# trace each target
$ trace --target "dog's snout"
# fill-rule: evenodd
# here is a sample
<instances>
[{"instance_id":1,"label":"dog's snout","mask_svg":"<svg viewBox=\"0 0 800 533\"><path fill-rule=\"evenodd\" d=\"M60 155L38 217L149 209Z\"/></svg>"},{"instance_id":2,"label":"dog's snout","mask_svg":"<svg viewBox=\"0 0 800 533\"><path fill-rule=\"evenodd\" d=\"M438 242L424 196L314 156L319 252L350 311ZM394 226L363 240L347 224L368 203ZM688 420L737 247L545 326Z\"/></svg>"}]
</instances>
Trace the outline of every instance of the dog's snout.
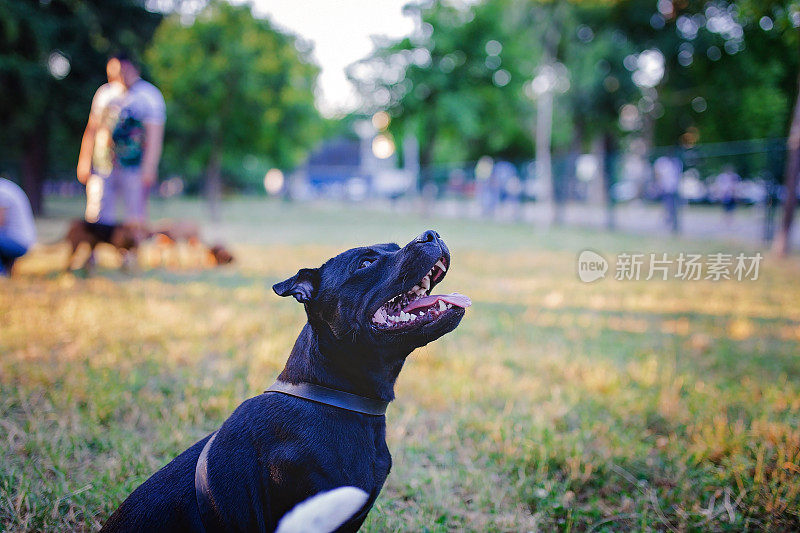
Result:
<instances>
[{"instance_id":1,"label":"dog's snout","mask_svg":"<svg viewBox=\"0 0 800 533\"><path fill-rule=\"evenodd\" d=\"M421 243L433 242L440 238L440 235L436 231L432 230L428 230L419 235L414 242Z\"/></svg>"}]
</instances>

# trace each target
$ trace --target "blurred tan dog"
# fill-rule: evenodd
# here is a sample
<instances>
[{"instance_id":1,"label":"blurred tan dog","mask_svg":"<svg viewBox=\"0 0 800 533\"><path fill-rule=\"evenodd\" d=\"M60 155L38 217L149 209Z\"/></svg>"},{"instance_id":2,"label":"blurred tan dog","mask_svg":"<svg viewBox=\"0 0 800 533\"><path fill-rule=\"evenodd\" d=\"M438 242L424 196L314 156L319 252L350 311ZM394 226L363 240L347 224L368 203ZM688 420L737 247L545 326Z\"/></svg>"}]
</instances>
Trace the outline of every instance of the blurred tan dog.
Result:
<instances>
[{"instance_id":1,"label":"blurred tan dog","mask_svg":"<svg viewBox=\"0 0 800 533\"><path fill-rule=\"evenodd\" d=\"M161 235L172 241L173 243L184 242L191 244L198 244L200 241L200 232L198 224L192 221L184 220L160 220L154 224L152 232L157 235Z\"/></svg>"},{"instance_id":2,"label":"blurred tan dog","mask_svg":"<svg viewBox=\"0 0 800 533\"><path fill-rule=\"evenodd\" d=\"M155 238L155 248L159 263L163 265L181 266L188 265L201 265L209 267L224 265L233 262L234 258L230 251L220 243L210 247L201 242L199 226L194 221L178 220L161 220L156 223L151 233Z\"/></svg>"},{"instance_id":3,"label":"blurred tan dog","mask_svg":"<svg viewBox=\"0 0 800 533\"><path fill-rule=\"evenodd\" d=\"M217 266L218 265L223 265L228 264L234 261L234 257L229 250L220 244L216 244L209 249L209 253L213 258Z\"/></svg>"}]
</instances>

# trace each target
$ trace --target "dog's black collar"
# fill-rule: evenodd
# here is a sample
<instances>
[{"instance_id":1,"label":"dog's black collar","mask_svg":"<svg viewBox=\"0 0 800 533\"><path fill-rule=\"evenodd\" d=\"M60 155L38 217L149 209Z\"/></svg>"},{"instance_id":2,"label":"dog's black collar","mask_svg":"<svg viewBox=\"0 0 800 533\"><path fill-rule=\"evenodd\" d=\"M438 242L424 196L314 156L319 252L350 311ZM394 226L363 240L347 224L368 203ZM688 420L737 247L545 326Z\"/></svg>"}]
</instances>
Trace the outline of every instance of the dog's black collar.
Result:
<instances>
[{"instance_id":1,"label":"dog's black collar","mask_svg":"<svg viewBox=\"0 0 800 533\"><path fill-rule=\"evenodd\" d=\"M389 402L365 397L342 391L304 382L293 384L278 380L264 392L276 392L297 397L351 411L374 416L384 416Z\"/></svg>"}]
</instances>

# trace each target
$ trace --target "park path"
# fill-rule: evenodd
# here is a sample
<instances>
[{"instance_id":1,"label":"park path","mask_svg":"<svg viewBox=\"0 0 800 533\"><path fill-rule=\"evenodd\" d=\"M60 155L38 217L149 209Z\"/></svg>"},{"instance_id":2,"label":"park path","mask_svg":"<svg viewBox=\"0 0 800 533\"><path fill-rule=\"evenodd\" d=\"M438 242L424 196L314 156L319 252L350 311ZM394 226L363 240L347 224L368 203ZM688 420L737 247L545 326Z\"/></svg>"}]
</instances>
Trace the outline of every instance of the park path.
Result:
<instances>
[{"instance_id":1,"label":"park path","mask_svg":"<svg viewBox=\"0 0 800 533\"><path fill-rule=\"evenodd\" d=\"M705 241L710 240L746 244L758 248L768 248L769 244L764 241L765 210L763 206L744 206L736 209L732 217L726 220L720 207L705 205L692 205L681 208L679 237ZM615 231L639 235L666 237L671 235L665 220L665 212L661 204L632 202L615 207ZM562 225L569 227L591 228L601 230L606 229L606 212L602 206L575 203L565 205L562 214ZM548 226L551 218L549 206L538 203L531 203L520 206L500 206L491 217L508 221L518 220L538 226ZM463 217L476 218L483 216L479 203L453 200L442 200L424 209L438 215L453 218ZM792 249L800 251L800 228L795 228L792 234ZM780 212L775 214L775 224L779 222Z\"/></svg>"},{"instance_id":2,"label":"park path","mask_svg":"<svg viewBox=\"0 0 800 533\"><path fill-rule=\"evenodd\" d=\"M765 212L763 206L749 206L737 208L731 220L725 220L721 207L706 205L690 205L681 209L681 230L679 237L691 240L741 244L763 250L770 248L763 240ZM417 199L403 199L394 202L384 201L370 201L359 204L322 202L326 209L337 208L349 210L354 208L380 212L392 212L406 216L413 213L433 217L479 219L483 216L479 202L472 200L447 199L424 203ZM616 231L629 234L668 238L670 233L665 222L664 210L659 203L631 202L615 207ZM56 242L64 235L66 219L82 216L82 205L76 201L53 205L51 216L37 219L40 243ZM203 221L203 234L213 241L237 242L237 238L246 235L243 241L257 243L262 241L246 219L241 219L241 213L250 209L237 210L236 220L228 220L218 225ZM509 223L519 222L542 228L549 227L550 213L547 204L536 203L513 206L500 206L490 218ZM563 226L606 230L606 214L603 206L574 203L563 206ZM165 206L154 218L164 217L196 219L204 211L199 203L186 202ZM800 226L791 233L792 248L797 254L800 250ZM242 198L233 202L242 201L260 206L263 200L256 198ZM305 209L315 209L317 202L297 205ZM775 214L775 224L779 221L780 213Z\"/></svg>"}]
</instances>

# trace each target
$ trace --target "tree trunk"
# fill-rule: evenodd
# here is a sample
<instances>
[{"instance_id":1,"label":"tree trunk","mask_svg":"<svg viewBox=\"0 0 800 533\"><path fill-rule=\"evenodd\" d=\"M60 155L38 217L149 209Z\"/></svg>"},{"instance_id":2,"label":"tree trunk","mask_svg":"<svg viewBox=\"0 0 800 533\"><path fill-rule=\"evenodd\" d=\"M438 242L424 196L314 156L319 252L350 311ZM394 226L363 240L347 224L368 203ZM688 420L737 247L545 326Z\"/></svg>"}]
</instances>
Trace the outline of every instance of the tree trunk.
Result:
<instances>
[{"instance_id":1,"label":"tree trunk","mask_svg":"<svg viewBox=\"0 0 800 533\"><path fill-rule=\"evenodd\" d=\"M22 180L22 187L28 197L34 214L40 216L43 212L43 196L42 191L48 165L47 149L48 141L48 129L45 121L40 121L32 131L26 134L23 140L23 155L21 168Z\"/></svg>"},{"instance_id":2,"label":"tree trunk","mask_svg":"<svg viewBox=\"0 0 800 533\"><path fill-rule=\"evenodd\" d=\"M419 155L419 169L416 192L419 199L419 211L423 216L428 217L434 214L434 205L438 192L438 188L435 182L435 177L432 166L434 161L435 145L437 134L437 124L434 116L437 103L435 99L426 101L426 105L432 110L418 123Z\"/></svg>"},{"instance_id":3,"label":"tree trunk","mask_svg":"<svg viewBox=\"0 0 800 533\"><path fill-rule=\"evenodd\" d=\"M222 187L221 178L221 151L217 146L213 146L206 169L206 193L209 209L210 217L212 221L217 222L220 218L220 204Z\"/></svg>"},{"instance_id":4,"label":"tree trunk","mask_svg":"<svg viewBox=\"0 0 800 533\"><path fill-rule=\"evenodd\" d=\"M584 126L581 120L575 120L573 126L573 132L568 159L568 169L567 167L569 186L565 189L567 190L566 197L571 198L581 197L581 194L588 196L586 188L581 182L578 173L578 161L583 152L584 130Z\"/></svg>"},{"instance_id":5,"label":"tree trunk","mask_svg":"<svg viewBox=\"0 0 800 533\"><path fill-rule=\"evenodd\" d=\"M604 175L605 169L605 135L598 135L592 138L590 151L596 162L597 166L594 174L588 185L587 192L587 199L590 205L595 206L603 207L605 202L606 195L605 190L605 179Z\"/></svg>"},{"instance_id":6,"label":"tree trunk","mask_svg":"<svg viewBox=\"0 0 800 533\"><path fill-rule=\"evenodd\" d=\"M435 140L437 133L437 126L434 118L430 118L425 121L425 128L420 132L421 148L419 155L419 164L421 172L425 174L429 174L433 163L435 144Z\"/></svg>"},{"instance_id":7,"label":"tree trunk","mask_svg":"<svg viewBox=\"0 0 800 533\"><path fill-rule=\"evenodd\" d=\"M550 148L551 144L553 97L552 91L548 89L537 96L537 106L535 136L535 167L536 179L547 188L546 199L548 211L546 217L548 225L560 225L562 220L556 180L552 167Z\"/></svg>"},{"instance_id":8,"label":"tree trunk","mask_svg":"<svg viewBox=\"0 0 800 533\"><path fill-rule=\"evenodd\" d=\"M797 78L799 91L795 104L787 144L787 154L785 172L785 199L783 217L773 245L773 251L780 256L785 256L789 253L791 231L797 199L798 174L800 174L800 73Z\"/></svg>"},{"instance_id":9,"label":"tree trunk","mask_svg":"<svg viewBox=\"0 0 800 533\"><path fill-rule=\"evenodd\" d=\"M610 133L606 133L603 138L602 178L603 182L603 197L606 208L606 229L610 231L614 230L616 226L615 222L614 199L612 193L612 188L615 182L615 160L617 148L615 139Z\"/></svg>"}]
</instances>

